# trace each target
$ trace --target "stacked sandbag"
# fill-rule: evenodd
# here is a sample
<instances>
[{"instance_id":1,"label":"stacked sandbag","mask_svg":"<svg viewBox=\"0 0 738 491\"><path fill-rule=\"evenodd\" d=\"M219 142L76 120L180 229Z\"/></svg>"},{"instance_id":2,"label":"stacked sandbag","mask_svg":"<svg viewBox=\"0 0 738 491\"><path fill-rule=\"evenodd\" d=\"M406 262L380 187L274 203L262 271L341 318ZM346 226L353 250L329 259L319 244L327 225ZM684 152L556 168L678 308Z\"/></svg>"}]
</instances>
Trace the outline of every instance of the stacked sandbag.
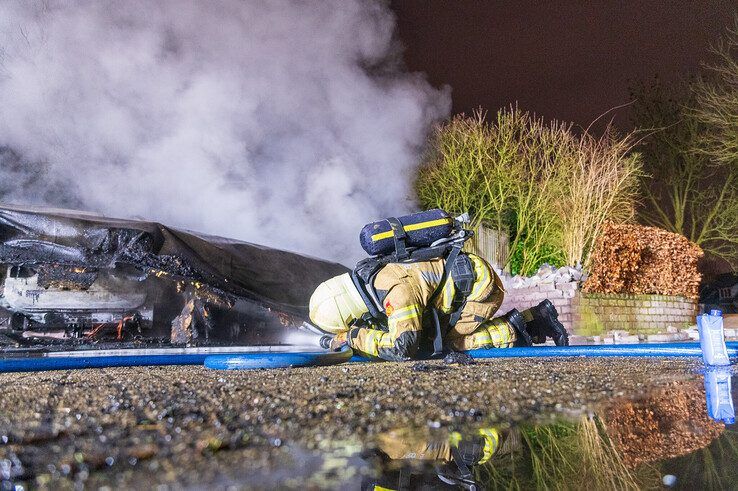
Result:
<instances>
[{"instance_id":1,"label":"stacked sandbag","mask_svg":"<svg viewBox=\"0 0 738 491\"><path fill-rule=\"evenodd\" d=\"M583 287L584 292L599 293L653 294L684 296L690 298L697 298L701 276L697 269L697 261L703 254L702 249L680 234L671 233L660 228L625 224L607 224L597 240L591 258L590 275Z\"/></svg>"},{"instance_id":2,"label":"stacked sandbag","mask_svg":"<svg viewBox=\"0 0 738 491\"><path fill-rule=\"evenodd\" d=\"M530 288L545 284L556 284L576 282L581 283L586 280L587 274L581 267L573 267L565 266L557 268L548 264L542 264L534 275L529 277L518 275L511 277L495 267L495 272L500 276L506 289L517 289Z\"/></svg>"}]
</instances>

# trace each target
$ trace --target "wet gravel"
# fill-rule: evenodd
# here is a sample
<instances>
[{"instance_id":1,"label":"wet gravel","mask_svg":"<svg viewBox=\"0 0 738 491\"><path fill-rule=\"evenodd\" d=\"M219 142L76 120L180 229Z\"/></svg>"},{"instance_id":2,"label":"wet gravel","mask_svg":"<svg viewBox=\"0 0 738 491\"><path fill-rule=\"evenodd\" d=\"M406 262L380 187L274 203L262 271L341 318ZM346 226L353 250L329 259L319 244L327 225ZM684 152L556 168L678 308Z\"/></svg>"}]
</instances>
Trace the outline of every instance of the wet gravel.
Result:
<instances>
[{"instance_id":1,"label":"wet gravel","mask_svg":"<svg viewBox=\"0 0 738 491\"><path fill-rule=\"evenodd\" d=\"M699 363L688 359L624 359L501 359L449 365L439 361L423 362L423 369L412 363L382 363L242 372L211 371L202 367L135 367L32 373L0 374L0 481L21 483L34 488L119 487L151 488L163 483L174 487L255 486L321 487L332 478L340 479L344 461L315 463L323 448L359 449L367 437L399 427L461 428L492 422L542 421L576 416L616 398L634 396L693 377ZM317 468L321 469L320 481L315 481Z\"/></svg>"}]
</instances>

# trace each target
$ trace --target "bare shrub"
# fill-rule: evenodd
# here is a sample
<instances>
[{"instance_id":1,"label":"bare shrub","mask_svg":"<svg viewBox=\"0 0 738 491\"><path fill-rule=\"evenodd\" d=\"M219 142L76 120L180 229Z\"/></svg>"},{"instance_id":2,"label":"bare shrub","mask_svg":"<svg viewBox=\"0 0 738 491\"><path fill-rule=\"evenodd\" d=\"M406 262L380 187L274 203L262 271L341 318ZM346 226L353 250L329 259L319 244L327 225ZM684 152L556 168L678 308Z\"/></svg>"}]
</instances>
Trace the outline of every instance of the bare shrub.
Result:
<instances>
[{"instance_id":1,"label":"bare shrub","mask_svg":"<svg viewBox=\"0 0 738 491\"><path fill-rule=\"evenodd\" d=\"M472 117L460 115L437 127L432 135L427 158L419 171L415 186L419 202L425 207L440 207L452 212L469 211L474 218L473 227L483 223L491 227L508 233L511 238L510 250L518 252L513 271L530 274L543 262L554 262L563 258L556 244L557 219L551 199L560 193L554 190L556 183L555 160L549 155L557 150L550 143L549 129L539 120L516 108L497 112L496 120L491 124L485 121L486 112L476 111Z\"/></svg>"},{"instance_id":2,"label":"bare shrub","mask_svg":"<svg viewBox=\"0 0 738 491\"><path fill-rule=\"evenodd\" d=\"M511 115L498 113L497 125L490 125L485 122L486 113L480 110L469 117L459 114L446 123L435 127L424 164L420 167L414 188L420 203L426 208L439 207L451 212L469 212L473 219L474 228L484 221L499 230L509 232L509 215L513 207L514 183L523 177L515 174L515 162L521 151L522 142L512 134L522 126L518 112Z\"/></svg>"},{"instance_id":3,"label":"bare shrub","mask_svg":"<svg viewBox=\"0 0 738 491\"><path fill-rule=\"evenodd\" d=\"M414 189L423 208L440 207L452 212L470 211L476 226L482 223L510 234L510 269L521 274L533 274L542 263L574 265L584 263L606 220L621 222L632 219L640 169L640 157L631 153L632 135L619 139L609 126L603 137L597 138L587 133L577 135L570 125L555 121L548 124L515 106L498 112L494 121L487 123L484 112L478 111L471 117L459 115L434 130L424 164L420 168Z\"/></svg>"},{"instance_id":4,"label":"bare shrub","mask_svg":"<svg viewBox=\"0 0 738 491\"><path fill-rule=\"evenodd\" d=\"M730 138L724 125L718 124L720 118L732 119L730 99L720 86L701 81L667 86L657 83L637 86L632 92L636 102L633 106L634 123L645 132L638 150L643 156L645 173L642 179L643 206L638 209L639 218L645 225L657 226L683 235L700 246L710 256L722 259L738 269L738 159L731 161ZM738 81L738 64L733 63L734 78ZM738 96L734 96L733 106L738 109Z\"/></svg>"},{"instance_id":5,"label":"bare shrub","mask_svg":"<svg viewBox=\"0 0 738 491\"><path fill-rule=\"evenodd\" d=\"M561 245L568 265L582 264L588 266L589 253L607 221L619 223L628 222L633 219L639 192L639 178L641 174L641 162L639 154L630 153L634 143L632 133L622 138L617 136L612 127L608 126L600 138L587 133L575 138L567 128L562 128L562 146L566 148L558 162L558 171L568 184L563 195L556 201L561 219Z\"/></svg>"}]
</instances>

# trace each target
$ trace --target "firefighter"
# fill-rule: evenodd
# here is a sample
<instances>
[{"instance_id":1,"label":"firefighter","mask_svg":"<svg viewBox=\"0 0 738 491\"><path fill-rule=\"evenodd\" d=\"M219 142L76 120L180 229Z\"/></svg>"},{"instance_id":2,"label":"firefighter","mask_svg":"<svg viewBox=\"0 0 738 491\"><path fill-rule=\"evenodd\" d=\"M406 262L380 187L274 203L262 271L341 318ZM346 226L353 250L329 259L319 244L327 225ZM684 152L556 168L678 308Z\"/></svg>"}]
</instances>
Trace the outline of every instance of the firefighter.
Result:
<instances>
[{"instance_id":1,"label":"firefighter","mask_svg":"<svg viewBox=\"0 0 738 491\"><path fill-rule=\"evenodd\" d=\"M569 344L565 327L558 321L555 307L547 300L535 307L521 313L514 309L502 316L494 316L502 303L505 291L501 280L487 262L473 254L461 253L449 274L444 272L445 262L444 257L413 263L388 263L376 274L370 286L381 304L384 315L380 318L369 318L366 302L348 273L330 279L318 286L310 300L310 318L315 325L333 336L323 341L325 347L337 349L346 344L362 355L393 361L409 360L431 353L430 346L440 330L444 347L459 351L483 348L503 348L543 343L550 336L558 346ZM469 271L469 284L465 288L455 272L460 269ZM434 331L434 324L441 328Z\"/></svg>"}]
</instances>

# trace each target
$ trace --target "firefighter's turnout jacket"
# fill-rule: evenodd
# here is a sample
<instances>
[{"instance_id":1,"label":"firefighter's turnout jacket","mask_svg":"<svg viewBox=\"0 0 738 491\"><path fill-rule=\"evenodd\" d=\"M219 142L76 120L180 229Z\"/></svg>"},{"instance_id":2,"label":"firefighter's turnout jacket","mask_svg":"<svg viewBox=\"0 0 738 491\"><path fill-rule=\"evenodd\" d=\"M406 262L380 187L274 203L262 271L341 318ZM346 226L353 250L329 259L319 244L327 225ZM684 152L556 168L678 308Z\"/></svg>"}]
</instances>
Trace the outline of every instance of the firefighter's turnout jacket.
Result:
<instances>
[{"instance_id":1,"label":"firefighter's turnout jacket","mask_svg":"<svg viewBox=\"0 0 738 491\"><path fill-rule=\"evenodd\" d=\"M432 322L427 307L443 278L445 259L439 258L428 261L412 263L391 263L383 267L376 275L373 285L387 315L387 326L355 327L348 332L348 344L354 349L366 355L394 361L412 359L416 355L422 340L431 338ZM511 347L516 339L516 332L504 319L492 317L503 302L504 290L501 280L491 267L482 258L468 253L474 272L474 283L463 307L458 322L444 333L444 344L455 350L467 350L481 348L500 348ZM447 279L432 303L438 312L446 317L452 313L456 288L452 277L447 274Z\"/></svg>"}]
</instances>

